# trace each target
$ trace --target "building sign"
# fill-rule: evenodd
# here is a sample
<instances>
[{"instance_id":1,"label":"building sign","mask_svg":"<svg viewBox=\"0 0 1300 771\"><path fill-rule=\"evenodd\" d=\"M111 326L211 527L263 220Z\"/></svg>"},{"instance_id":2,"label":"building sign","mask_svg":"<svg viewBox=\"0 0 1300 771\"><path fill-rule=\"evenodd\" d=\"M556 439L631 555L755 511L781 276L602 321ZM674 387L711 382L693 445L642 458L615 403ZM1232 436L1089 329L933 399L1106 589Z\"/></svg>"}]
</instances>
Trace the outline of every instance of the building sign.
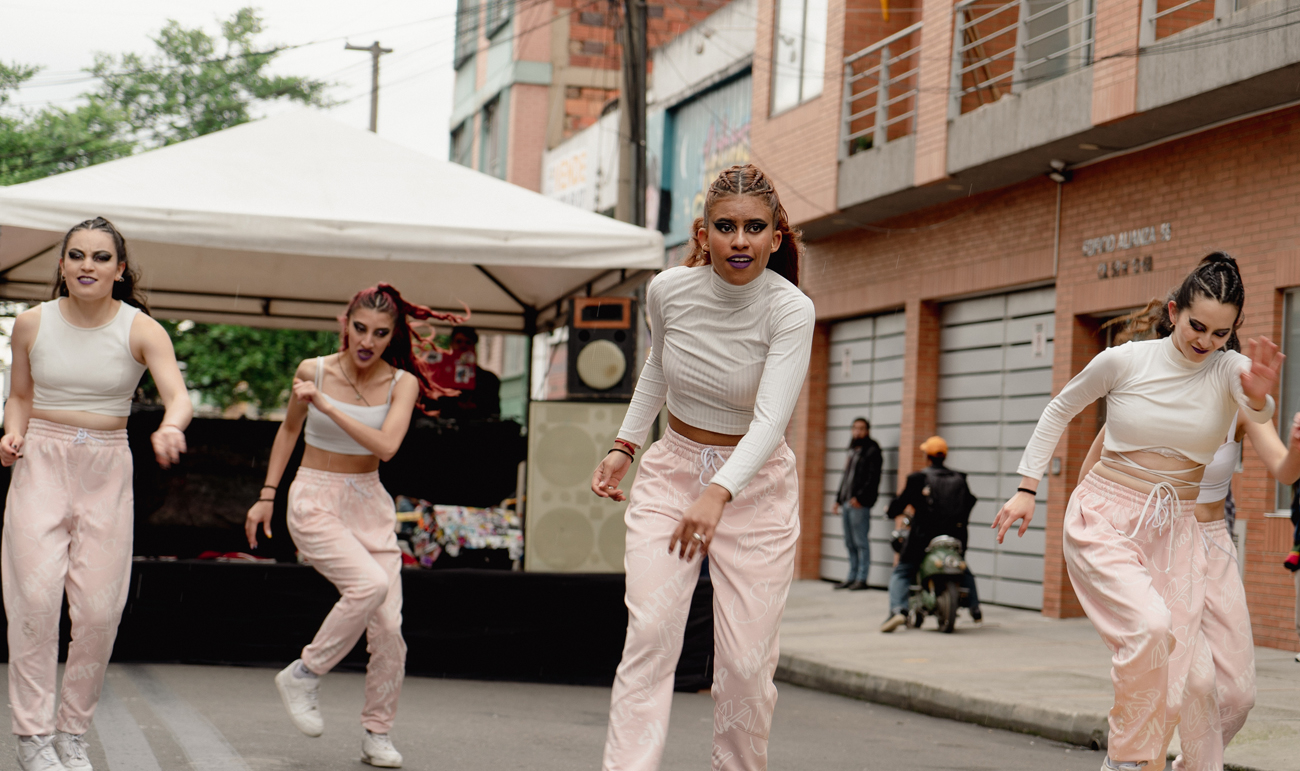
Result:
<instances>
[{"instance_id":1,"label":"building sign","mask_svg":"<svg viewBox=\"0 0 1300 771\"><path fill-rule=\"evenodd\" d=\"M553 149L543 153L542 194L588 211L605 212L613 208L617 200L618 155L618 112L613 111Z\"/></svg>"},{"instance_id":2,"label":"building sign","mask_svg":"<svg viewBox=\"0 0 1300 771\"><path fill-rule=\"evenodd\" d=\"M1122 251L1172 240L1172 225L1167 222L1160 225L1140 228L1085 240L1082 247L1083 254L1088 257ZM1097 278L1104 279L1153 271L1153 258L1149 255L1140 257L1124 258L1107 260L1099 263L1097 269Z\"/></svg>"},{"instance_id":3,"label":"building sign","mask_svg":"<svg viewBox=\"0 0 1300 771\"><path fill-rule=\"evenodd\" d=\"M671 192L666 239L669 245L689 240L694 219L703 215L704 198L710 185L721 171L733 165L750 161L750 137L752 76L746 74L701 95L672 111L669 120L671 124L666 178Z\"/></svg>"},{"instance_id":4,"label":"building sign","mask_svg":"<svg viewBox=\"0 0 1300 771\"><path fill-rule=\"evenodd\" d=\"M1087 257L1154 244L1163 241L1170 241L1172 237L1172 228L1170 223L1163 223L1158 226L1146 227L1085 240L1083 244L1083 254Z\"/></svg>"}]
</instances>

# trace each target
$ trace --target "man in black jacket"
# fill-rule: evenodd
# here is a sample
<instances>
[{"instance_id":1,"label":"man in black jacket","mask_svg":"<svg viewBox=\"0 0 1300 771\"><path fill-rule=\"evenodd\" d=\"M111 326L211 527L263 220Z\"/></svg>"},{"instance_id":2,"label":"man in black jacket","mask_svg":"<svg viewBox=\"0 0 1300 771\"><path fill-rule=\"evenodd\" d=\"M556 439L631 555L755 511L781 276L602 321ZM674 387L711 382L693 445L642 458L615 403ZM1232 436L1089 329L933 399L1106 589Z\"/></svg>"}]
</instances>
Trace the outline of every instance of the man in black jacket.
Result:
<instances>
[{"instance_id":1,"label":"man in black jacket","mask_svg":"<svg viewBox=\"0 0 1300 771\"><path fill-rule=\"evenodd\" d=\"M902 493L891 502L887 514L889 518L897 518L910 506L913 510L909 534L889 581L890 614L881 628L881 632L891 632L906 622L908 590L932 539L941 535L949 535L960 540L964 554L967 543L967 527L970 513L977 500L968 487L965 474L944 467L948 449L945 439L934 435L920 446L930 464L927 468L909 475ZM968 591L969 607L972 618L977 622L982 619L974 577L967 567L962 584Z\"/></svg>"},{"instance_id":2,"label":"man in black jacket","mask_svg":"<svg viewBox=\"0 0 1300 771\"><path fill-rule=\"evenodd\" d=\"M869 437L870 424L866 418L859 417L852 422L851 439L844 473L833 510L842 515L845 544L850 562L848 576L835 589L865 590L870 564L870 545L869 540L870 510L877 500L881 477L882 459L880 446Z\"/></svg>"}]
</instances>

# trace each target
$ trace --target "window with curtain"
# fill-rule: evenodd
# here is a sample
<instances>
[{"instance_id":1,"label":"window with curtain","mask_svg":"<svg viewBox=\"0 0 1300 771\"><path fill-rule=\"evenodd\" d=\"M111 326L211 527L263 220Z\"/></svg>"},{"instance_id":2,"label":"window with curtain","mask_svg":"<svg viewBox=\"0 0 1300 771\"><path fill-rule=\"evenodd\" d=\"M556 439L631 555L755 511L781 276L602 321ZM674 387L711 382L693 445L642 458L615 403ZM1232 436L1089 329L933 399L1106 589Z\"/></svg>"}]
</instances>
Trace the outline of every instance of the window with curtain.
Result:
<instances>
[{"instance_id":1,"label":"window with curtain","mask_svg":"<svg viewBox=\"0 0 1300 771\"><path fill-rule=\"evenodd\" d=\"M774 53L772 68L772 112L777 113L792 108L821 94L823 90L826 49L825 47L828 9L827 0L779 0L776 10Z\"/></svg>"}]
</instances>

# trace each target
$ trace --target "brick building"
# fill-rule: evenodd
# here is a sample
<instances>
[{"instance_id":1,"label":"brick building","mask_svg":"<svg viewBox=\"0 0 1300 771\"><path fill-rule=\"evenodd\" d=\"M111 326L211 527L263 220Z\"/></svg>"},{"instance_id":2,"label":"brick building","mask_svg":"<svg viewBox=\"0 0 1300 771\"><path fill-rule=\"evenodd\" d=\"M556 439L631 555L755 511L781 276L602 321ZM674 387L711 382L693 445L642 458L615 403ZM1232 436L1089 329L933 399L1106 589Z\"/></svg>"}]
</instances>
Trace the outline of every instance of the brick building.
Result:
<instances>
[{"instance_id":1,"label":"brick building","mask_svg":"<svg viewBox=\"0 0 1300 771\"><path fill-rule=\"evenodd\" d=\"M1065 505L1087 448L1104 419L1093 406L1070 425L1040 492L1039 512L1027 537L998 546L986 526L1018 484L1015 468L1026 440L1049 398L1108 343L1104 322L1163 295L1207 252L1222 248L1238 258L1247 284L1244 336L1269 335L1290 355L1279 396L1283 421L1300 409L1300 109L1296 94L1300 49L1287 19L1300 8L1300 0L1202 0L921 0L887 18L875 0L758 0L750 137L752 158L777 182L784 203L811 243L802 285L815 301L819 322L810 374L790 432L800 464L803 528L798 575L842 579L845 567L838 518L829 516L853 417L866 415L886 453L886 474L873 528L872 584L884 585L890 559L882 510L904 475L924 463L917 445L934 432L949 439L951 466L968 472L979 501L973 517L969 559L986 599L1062 617L1081 614L1065 573L1060 538ZM1234 480L1241 558L1257 643L1296 651L1293 578L1280 565L1291 544L1290 491L1272 482L1247 442L1243 470Z\"/></svg>"},{"instance_id":2,"label":"brick building","mask_svg":"<svg viewBox=\"0 0 1300 771\"><path fill-rule=\"evenodd\" d=\"M452 160L535 191L541 191L543 152L595 123L619 97L622 48L618 41L622 4L605 0L459 0L456 26L454 107L450 123ZM662 46L725 4L728 0L652 0L647 7L647 35L650 48Z\"/></svg>"}]
</instances>

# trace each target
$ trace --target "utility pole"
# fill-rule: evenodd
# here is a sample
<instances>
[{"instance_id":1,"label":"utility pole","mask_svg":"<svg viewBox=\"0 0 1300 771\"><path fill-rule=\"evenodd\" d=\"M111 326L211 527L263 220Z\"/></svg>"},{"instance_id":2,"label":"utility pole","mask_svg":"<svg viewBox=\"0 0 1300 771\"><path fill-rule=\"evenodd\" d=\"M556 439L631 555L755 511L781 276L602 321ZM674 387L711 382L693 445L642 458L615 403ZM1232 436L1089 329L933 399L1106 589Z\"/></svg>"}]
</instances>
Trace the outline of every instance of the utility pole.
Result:
<instances>
[{"instance_id":1,"label":"utility pole","mask_svg":"<svg viewBox=\"0 0 1300 771\"><path fill-rule=\"evenodd\" d=\"M345 50L356 50L369 52L372 57L372 82L370 116L370 132L377 132L377 122L379 87L379 65L380 55L392 53L392 49L382 48L377 40L368 47L356 46L349 43L345 44Z\"/></svg>"},{"instance_id":2,"label":"utility pole","mask_svg":"<svg viewBox=\"0 0 1300 771\"><path fill-rule=\"evenodd\" d=\"M646 149L647 33L645 0L623 0L624 22L622 28L623 56L622 123L626 130L625 152L619 154L627 172L621 175L629 179L628 206L622 207L631 223L641 226L646 226Z\"/></svg>"}]
</instances>

